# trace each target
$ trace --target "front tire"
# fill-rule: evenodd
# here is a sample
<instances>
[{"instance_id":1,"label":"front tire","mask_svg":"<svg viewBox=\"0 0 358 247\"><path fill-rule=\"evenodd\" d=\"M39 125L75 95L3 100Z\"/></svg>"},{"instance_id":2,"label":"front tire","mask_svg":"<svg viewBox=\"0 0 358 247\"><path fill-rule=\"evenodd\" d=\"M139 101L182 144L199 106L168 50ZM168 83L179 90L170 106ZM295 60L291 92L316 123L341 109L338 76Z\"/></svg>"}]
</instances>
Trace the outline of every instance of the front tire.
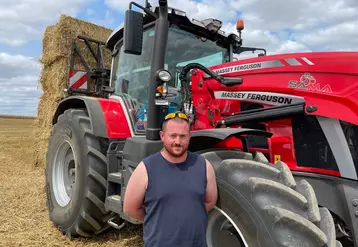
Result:
<instances>
[{"instance_id":1,"label":"front tire","mask_svg":"<svg viewBox=\"0 0 358 247\"><path fill-rule=\"evenodd\" d=\"M86 111L81 109L69 109L58 117L58 121L53 127L49 143L46 164L46 188L47 206L49 213L50 220L65 234L70 238L79 237L89 237L102 231L108 228L106 217L108 213L105 209L104 203L106 194L107 160L105 153L106 144L101 145L99 139L93 134L92 129L91 121Z\"/></svg>"},{"instance_id":2,"label":"front tire","mask_svg":"<svg viewBox=\"0 0 358 247\"><path fill-rule=\"evenodd\" d=\"M201 155L211 162L216 172L219 198L216 206L209 214L207 233L207 239L208 247L224 246L229 247L247 247L281 247L285 246L296 247L341 247L340 243L336 241L335 228L332 216L326 208L319 208L313 188L307 181L303 180L296 184L291 172L283 162L279 162L274 165L269 163L262 153L253 154L236 151L217 150L208 152L202 152Z\"/></svg>"}]
</instances>

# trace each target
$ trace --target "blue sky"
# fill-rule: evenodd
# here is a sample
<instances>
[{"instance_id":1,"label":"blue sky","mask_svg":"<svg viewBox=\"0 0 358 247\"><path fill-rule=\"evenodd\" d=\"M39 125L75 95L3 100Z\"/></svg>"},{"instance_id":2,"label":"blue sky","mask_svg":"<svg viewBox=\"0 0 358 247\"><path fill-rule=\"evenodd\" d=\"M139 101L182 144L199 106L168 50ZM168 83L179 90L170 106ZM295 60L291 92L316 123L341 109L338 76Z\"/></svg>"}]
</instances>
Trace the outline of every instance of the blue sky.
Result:
<instances>
[{"instance_id":1,"label":"blue sky","mask_svg":"<svg viewBox=\"0 0 358 247\"><path fill-rule=\"evenodd\" d=\"M218 18L224 22L223 30L234 32L236 20L242 18L245 22L245 29L243 35L245 45L265 47L270 54L292 52L309 51L330 51L335 50L358 51L358 23L357 19L358 11L358 0L338 0L327 4L327 0L292 0L288 1L284 0L195 0L169 0L169 5L185 10L189 17L200 20L210 17ZM123 22L123 11L128 8L129 1L123 0L46 0L0 0L0 114L10 114L32 116L36 116L38 100L42 93L38 86L38 81L41 67L38 61L41 56L42 45L41 41L43 32L48 25L52 25L58 21L60 14L65 14L113 29ZM157 5L157 1L150 1L153 5ZM136 1L144 5L144 0Z\"/></svg>"}]
</instances>

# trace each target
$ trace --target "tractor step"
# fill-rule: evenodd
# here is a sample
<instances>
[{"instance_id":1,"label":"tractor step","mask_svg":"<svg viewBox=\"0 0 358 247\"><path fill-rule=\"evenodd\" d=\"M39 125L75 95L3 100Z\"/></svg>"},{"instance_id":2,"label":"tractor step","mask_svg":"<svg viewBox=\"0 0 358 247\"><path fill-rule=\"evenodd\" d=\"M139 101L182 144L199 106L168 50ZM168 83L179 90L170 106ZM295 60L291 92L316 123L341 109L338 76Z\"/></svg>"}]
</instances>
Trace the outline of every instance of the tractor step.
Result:
<instances>
[{"instance_id":1,"label":"tractor step","mask_svg":"<svg viewBox=\"0 0 358 247\"><path fill-rule=\"evenodd\" d=\"M116 172L114 173L110 173L108 177L108 179L110 182L119 183L117 184L122 184L122 173L120 172Z\"/></svg>"},{"instance_id":2,"label":"tractor step","mask_svg":"<svg viewBox=\"0 0 358 247\"><path fill-rule=\"evenodd\" d=\"M123 207L122 202L122 197L119 195L110 195L112 196L107 196L105 203L106 210L108 210L116 213L120 215L121 218L133 224L142 224L142 223L131 218L124 214L122 210ZM119 229L123 227L125 225L115 225L117 224L111 221L113 220L109 220L108 223L108 224L117 229Z\"/></svg>"},{"instance_id":3,"label":"tractor step","mask_svg":"<svg viewBox=\"0 0 358 247\"><path fill-rule=\"evenodd\" d=\"M122 199L120 195L111 195L106 198L105 205L106 209L114 212L120 214L122 213Z\"/></svg>"},{"instance_id":4,"label":"tractor step","mask_svg":"<svg viewBox=\"0 0 358 247\"><path fill-rule=\"evenodd\" d=\"M116 223L112 221L117 217L112 217L114 218L109 219L107 223L114 228L118 230L122 229L125 225L125 222L124 222L120 225L119 225Z\"/></svg>"}]
</instances>

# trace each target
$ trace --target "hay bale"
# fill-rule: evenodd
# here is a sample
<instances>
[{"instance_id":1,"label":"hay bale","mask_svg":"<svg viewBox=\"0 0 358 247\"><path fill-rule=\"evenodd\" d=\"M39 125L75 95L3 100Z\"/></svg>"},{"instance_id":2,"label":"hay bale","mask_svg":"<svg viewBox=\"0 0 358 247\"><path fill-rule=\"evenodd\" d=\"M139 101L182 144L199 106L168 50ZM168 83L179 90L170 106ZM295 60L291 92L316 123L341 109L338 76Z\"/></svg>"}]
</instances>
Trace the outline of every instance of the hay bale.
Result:
<instances>
[{"instance_id":1,"label":"hay bale","mask_svg":"<svg viewBox=\"0 0 358 247\"><path fill-rule=\"evenodd\" d=\"M55 95L60 95L64 96L63 91L63 89L67 87L68 83L68 62L67 60L63 58L64 59L58 59L57 62L48 64L44 64L42 65L42 69L40 77L40 82L41 88L45 94L50 93L48 94Z\"/></svg>"},{"instance_id":2,"label":"hay bale","mask_svg":"<svg viewBox=\"0 0 358 247\"><path fill-rule=\"evenodd\" d=\"M55 62L59 59L64 58L68 60L70 56L71 50L72 41L77 39L75 38L80 35L87 36L105 42L113 30L103 27L71 17L66 15L62 15L59 20L56 26L48 26L45 31L43 39L43 45L41 63L47 65ZM78 40L77 44L83 56L90 66L94 67L96 63L85 44ZM110 54L106 51L104 60L106 68L110 68L111 63L111 59Z\"/></svg>"},{"instance_id":3,"label":"hay bale","mask_svg":"<svg viewBox=\"0 0 358 247\"><path fill-rule=\"evenodd\" d=\"M56 25L48 26L44 32L42 48L42 56L39 62L43 65L39 80L41 89L43 90L43 94L40 98L37 111L37 118L34 125L34 162L33 166L38 167L44 167L46 158L48 139L51 132L52 118L58 103L65 95L64 90L68 85L68 74L72 43L75 40L81 54L90 67L96 67L96 61L82 40L77 39L77 36L81 35L105 42L111 33L111 29L106 28L68 16L62 15ZM110 70L111 62L111 57L108 51L104 49L104 63L106 68ZM77 58L75 64L75 69L85 69ZM95 46L92 47L96 50Z\"/></svg>"}]
</instances>

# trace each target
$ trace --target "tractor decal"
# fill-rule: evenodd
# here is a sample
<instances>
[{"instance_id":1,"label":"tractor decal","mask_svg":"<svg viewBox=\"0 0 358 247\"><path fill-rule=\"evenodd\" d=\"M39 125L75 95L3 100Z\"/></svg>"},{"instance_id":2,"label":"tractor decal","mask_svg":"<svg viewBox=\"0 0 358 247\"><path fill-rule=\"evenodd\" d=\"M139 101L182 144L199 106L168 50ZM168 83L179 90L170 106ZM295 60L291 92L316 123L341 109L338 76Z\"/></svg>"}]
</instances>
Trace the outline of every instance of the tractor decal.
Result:
<instances>
[{"instance_id":1,"label":"tractor decal","mask_svg":"<svg viewBox=\"0 0 358 247\"><path fill-rule=\"evenodd\" d=\"M263 103L274 105L287 105L299 103L304 102L304 99L300 97L293 96L276 93L260 92L232 92L222 91L218 91L214 94L216 99L242 100L245 101Z\"/></svg>"},{"instance_id":2,"label":"tractor decal","mask_svg":"<svg viewBox=\"0 0 358 247\"><path fill-rule=\"evenodd\" d=\"M289 83L288 87L290 88L294 88L299 89L311 91L328 93L332 93L332 90L329 84L327 84L322 87L321 87L320 83L317 83L316 79L309 73L305 73L300 77L300 81L299 82L295 80L290 80Z\"/></svg>"},{"instance_id":3,"label":"tractor decal","mask_svg":"<svg viewBox=\"0 0 358 247\"><path fill-rule=\"evenodd\" d=\"M236 72L241 71L247 71L259 69L270 68L280 67L284 66L284 64L278 60L271 60L273 61L268 61L252 63L243 64L215 69L213 71L220 75L223 74Z\"/></svg>"},{"instance_id":4,"label":"tractor decal","mask_svg":"<svg viewBox=\"0 0 358 247\"><path fill-rule=\"evenodd\" d=\"M253 63L249 63L232 66L225 67L214 69L212 70L215 72L220 75L230 73L242 71L250 71L259 69L276 68L283 67L286 65L279 60L268 60L270 61L257 62ZM290 66L303 66L303 65L298 59L294 58L287 58L283 60ZM315 64L314 63L305 57L301 57L302 61L302 62L306 63L305 65L313 66Z\"/></svg>"}]
</instances>

